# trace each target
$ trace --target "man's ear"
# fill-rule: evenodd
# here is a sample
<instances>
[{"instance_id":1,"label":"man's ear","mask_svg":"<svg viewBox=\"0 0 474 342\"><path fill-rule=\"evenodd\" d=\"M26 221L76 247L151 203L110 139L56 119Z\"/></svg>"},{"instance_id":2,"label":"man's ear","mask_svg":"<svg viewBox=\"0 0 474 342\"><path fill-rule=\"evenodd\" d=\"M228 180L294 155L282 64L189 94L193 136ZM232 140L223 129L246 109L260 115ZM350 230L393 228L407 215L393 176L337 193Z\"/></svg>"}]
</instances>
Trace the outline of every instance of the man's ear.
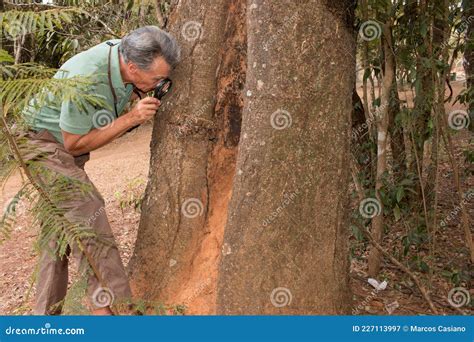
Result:
<instances>
[{"instance_id":1,"label":"man's ear","mask_svg":"<svg viewBox=\"0 0 474 342\"><path fill-rule=\"evenodd\" d=\"M134 63L130 62L127 63L127 64L129 72L132 74L136 74L138 70L138 68Z\"/></svg>"}]
</instances>

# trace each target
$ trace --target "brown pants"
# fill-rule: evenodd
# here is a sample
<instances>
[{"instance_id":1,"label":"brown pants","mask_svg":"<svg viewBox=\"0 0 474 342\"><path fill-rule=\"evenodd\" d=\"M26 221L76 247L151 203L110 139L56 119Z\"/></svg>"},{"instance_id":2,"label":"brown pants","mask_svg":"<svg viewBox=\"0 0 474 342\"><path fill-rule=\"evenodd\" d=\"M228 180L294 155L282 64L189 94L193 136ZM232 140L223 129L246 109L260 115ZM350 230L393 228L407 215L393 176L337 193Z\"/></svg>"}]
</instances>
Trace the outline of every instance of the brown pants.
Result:
<instances>
[{"instance_id":1,"label":"brown pants","mask_svg":"<svg viewBox=\"0 0 474 342\"><path fill-rule=\"evenodd\" d=\"M28 148L23 154L26 161L36 161L47 170L79 181L86 186L90 186L91 190L63 201L58 206L65 211L64 217L70 222L89 226L96 236L80 241L92 259L102 279L102 284L93 272L89 272L87 283L87 294L93 308L103 307L114 303L126 301L131 298L131 292L127 276L118 251L105 211L105 205L104 200L85 172L84 165L89 159L89 153L75 157L68 153L62 144L58 143L50 132L44 129L38 132L30 131L20 134L27 139L27 145L34 148ZM61 314L63 299L65 298L68 284L68 260L71 252L80 270L91 269L83 267L89 262L77 244L68 247L66 255L62 258L51 252L55 250L58 238L52 238L49 243L50 250L41 250L37 286L37 295L34 315ZM52 177L45 177L44 182Z\"/></svg>"}]
</instances>

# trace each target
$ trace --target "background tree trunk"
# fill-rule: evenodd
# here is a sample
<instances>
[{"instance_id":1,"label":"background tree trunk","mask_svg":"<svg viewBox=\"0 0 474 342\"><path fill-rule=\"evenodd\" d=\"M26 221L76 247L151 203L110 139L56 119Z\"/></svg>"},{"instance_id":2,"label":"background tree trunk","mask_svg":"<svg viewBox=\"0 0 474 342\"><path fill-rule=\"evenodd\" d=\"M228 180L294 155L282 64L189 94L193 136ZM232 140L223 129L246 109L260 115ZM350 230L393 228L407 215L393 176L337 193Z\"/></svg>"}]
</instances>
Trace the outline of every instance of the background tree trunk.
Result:
<instances>
[{"instance_id":1,"label":"background tree trunk","mask_svg":"<svg viewBox=\"0 0 474 342\"><path fill-rule=\"evenodd\" d=\"M389 124L390 144L393 162L393 169L395 181L397 183L406 173L406 161L405 148L403 122L401 122L400 103L396 73L396 59L393 57L393 76L394 74L389 101L389 109L388 113L389 119ZM393 42L392 28L390 28L391 41Z\"/></svg>"},{"instance_id":2,"label":"background tree trunk","mask_svg":"<svg viewBox=\"0 0 474 342\"><path fill-rule=\"evenodd\" d=\"M383 203L380 192L383 187L384 176L387 169L387 156L389 119L390 109L390 104L394 79L395 78L394 71L395 56L394 55L391 31L392 22L390 18L383 26L382 46L384 59L384 71L381 98L381 110L380 115L377 119L377 168L375 190L375 195L380 207L380 212L372 220L372 234L376 243L381 244L384 230L384 222ZM381 266L382 254L376 248L372 247L368 259L368 272L371 277L377 277Z\"/></svg>"},{"instance_id":3,"label":"background tree trunk","mask_svg":"<svg viewBox=\"0 0 474 342\"><path fill-rule=\"evenodd\" d=\"M355 65L353 25L353 9L351 1L326 2L314 1L299 3L287 1L278 2L248 1L248 67L241 138L236 174L224 237L225 252L219 269L217 307L217 314L347 314L352 306L348 282L348 224L349 140Z\"/></svg>"},{"instance_id":4,"label":"background tree trunk","mask_svg":"<svg viewBox=\"0 0 474 342\"><path fill-rule=\"evenodd\" d=\"M419 177L415 190L418 194L418 199L423 202L422 185L424 172L423 167L423 163L425 152L424 146L426 141L430 135L428 126L431 115L431 111L434 101L434 91L435 85L431 67L427 66L424 62L432 57L432 23L430 17L430 8L429 3L425 0L420 0L419 5L414 4L414 6L418 6L416 15L420 18L420 24L426 26L424 36L421 31L418 39L423 42L420 49L415 50L417 55L416 69L417 77L416 95L414 101L414 112L415 116L411 131L413 135L412 143L413 145L410 171Z\"/></svg>"},{"instance_id":5,"label":"background tree trunk","mask_svg":"<svg viewBox=\"0 0 474 342\"><path fill-rule=\"evenodd\" d=\"M472 95L472 89L474 89L474 0L463 0L463 7L465 12L464 17L465 23L466 21L468 25L466 35L466 48L464 53L465 63L465 68L467 83L467 90L471 89L471 93ZM471 95L470 99L468 106L469 109L470 121L469 129L474 133L474 96Z\"/></svg>"}]
</instances>

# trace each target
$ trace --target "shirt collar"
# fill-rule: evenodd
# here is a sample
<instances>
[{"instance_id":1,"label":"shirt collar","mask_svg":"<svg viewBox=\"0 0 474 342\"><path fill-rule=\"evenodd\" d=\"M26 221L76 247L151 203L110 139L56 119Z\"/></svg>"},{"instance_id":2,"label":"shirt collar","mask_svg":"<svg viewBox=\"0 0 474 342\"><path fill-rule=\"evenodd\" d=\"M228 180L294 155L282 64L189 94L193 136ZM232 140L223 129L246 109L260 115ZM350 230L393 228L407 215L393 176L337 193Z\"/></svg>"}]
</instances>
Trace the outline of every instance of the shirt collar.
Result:
<instances>
[{"instance_id":1,"label":"shirt collar","mask_svg":"<svg viewBox=\"0 0 474 342\"><path fill-rule=\"evenodd\" d=\"M125 91L125 84L124 84L120 70L119 55L119 44L117 44L111 47L112 51L111 56L111 76L113 87L122 91ZM108 56L108 51L107 53L107 58Z\"/></svg>"}]
</instances>

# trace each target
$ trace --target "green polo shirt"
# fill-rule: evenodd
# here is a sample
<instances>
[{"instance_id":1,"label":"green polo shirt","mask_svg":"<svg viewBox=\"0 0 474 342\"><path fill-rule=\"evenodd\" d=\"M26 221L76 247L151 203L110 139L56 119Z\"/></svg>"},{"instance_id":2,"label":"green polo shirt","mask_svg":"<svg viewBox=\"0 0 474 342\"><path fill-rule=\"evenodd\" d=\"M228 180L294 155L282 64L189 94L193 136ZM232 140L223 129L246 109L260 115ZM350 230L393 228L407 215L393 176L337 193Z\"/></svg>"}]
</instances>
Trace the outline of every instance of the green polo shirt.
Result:
<instances>
[{"instance_id":1,"label":"green polo shirt","mask_svg":"<svg viewBox=\"0 0 474 342\"><path fill-rule=\"evenodd\" d=\"M111 47L104 42L76 55L67 61L53 77L58 79L79 76L90 76L94 83L90 90L95 95L101 98L107 106L103 108L97 108L87 103L80 109L70 101L55 97L49 93L47 104L40 107L36 106L34 97L22 112L29 126L36 131L46 129L52 133L58 142L64 144L61 130L75 134L85 135L93 129L100 128L117 119L114 108L114 101L108 78L108 64L109 50L112 49L111 56L111 79L117 98L117 114L121 115L133 92L133 86L130 84L124 85L120 71L118 44ZM109 40L113 43L120 43L120 40Z\"/></svg>"}]
</instances>

